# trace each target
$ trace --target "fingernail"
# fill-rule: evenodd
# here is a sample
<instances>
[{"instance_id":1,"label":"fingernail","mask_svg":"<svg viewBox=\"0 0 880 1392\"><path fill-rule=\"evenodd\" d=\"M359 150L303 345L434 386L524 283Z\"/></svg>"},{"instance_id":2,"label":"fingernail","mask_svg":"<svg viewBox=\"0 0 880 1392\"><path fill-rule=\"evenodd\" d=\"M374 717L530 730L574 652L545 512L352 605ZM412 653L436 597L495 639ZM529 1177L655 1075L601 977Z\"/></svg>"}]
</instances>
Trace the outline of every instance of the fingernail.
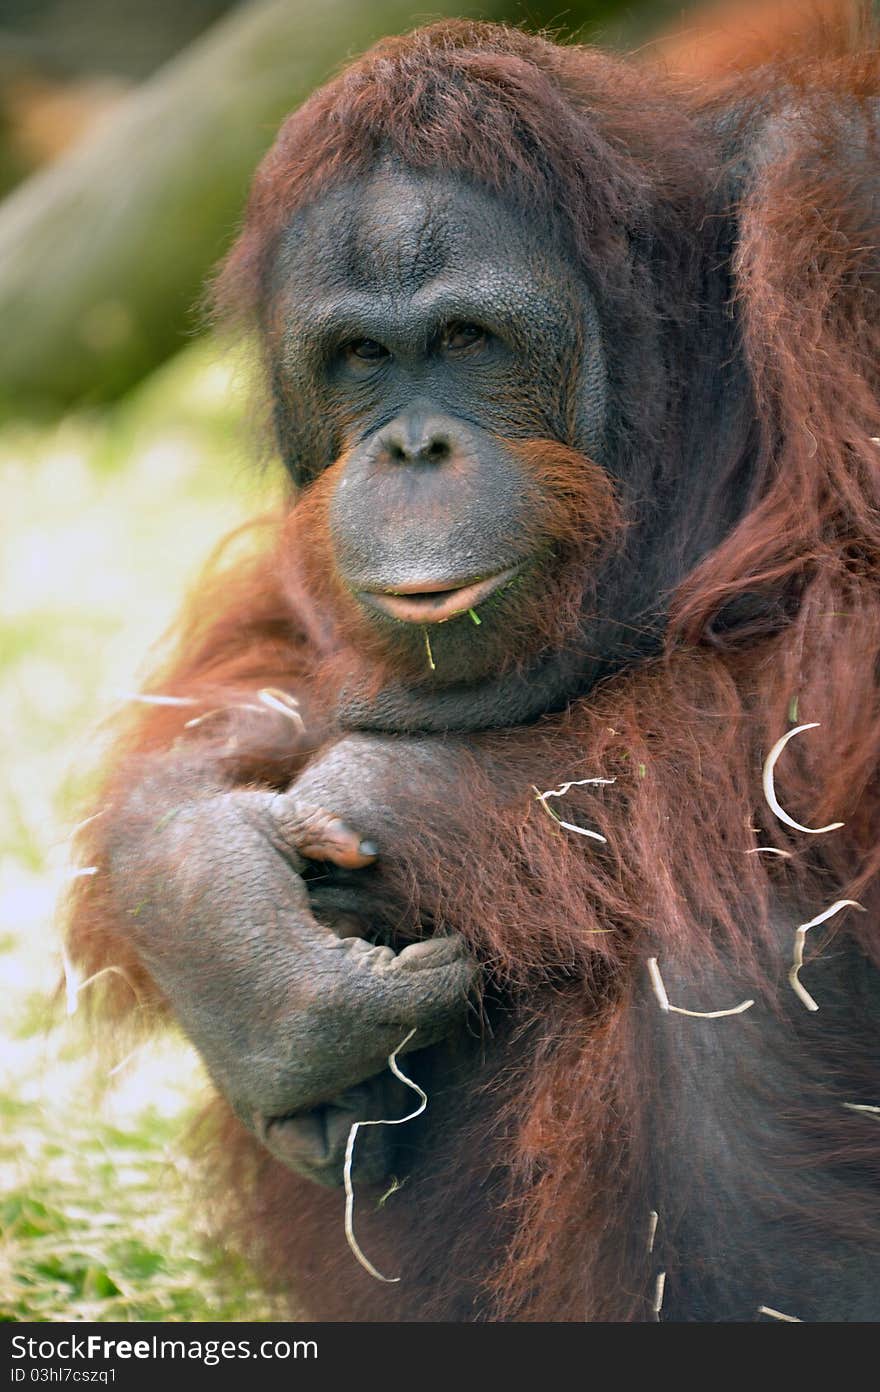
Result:
<instances>
[{"instance_id":1,"label":"fingernail","mask_svg":"<svg viewBox=\"0 0 880 1392\"><path fill-rule=\"evenodd\" d=\"M375 842L365 839L360 841L359 846L359 853L364 856L371 857L376 857L379 853L379 849Z\"/></svg>"}]
</instances>

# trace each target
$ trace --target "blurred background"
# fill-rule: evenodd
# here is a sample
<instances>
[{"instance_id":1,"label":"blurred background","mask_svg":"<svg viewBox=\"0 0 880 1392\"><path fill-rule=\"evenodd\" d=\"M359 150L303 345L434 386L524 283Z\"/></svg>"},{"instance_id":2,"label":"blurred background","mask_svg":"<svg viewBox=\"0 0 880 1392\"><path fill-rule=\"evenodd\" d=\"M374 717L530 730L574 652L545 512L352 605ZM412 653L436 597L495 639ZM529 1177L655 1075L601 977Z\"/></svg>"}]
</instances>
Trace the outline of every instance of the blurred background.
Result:
<instances>
[{"instance_id":1,"label":"blurred background","mask_svg":"<svg viewBox=\"0 0 880 1392\"><path fill-rule=\"evenodd\" d=\"M160 637L216 541L272 498L272 472L257 469L247 352L214 343L197 308L205 278L234 235L250 176L282 117L345 61L382 36L449 14L501 20L624 51L688 79L747 65L772 47L791 52L817 18L846 31L854 16L848 0L729 0L689 5L677 0L486 1L418 9L402 0L0 0L0 850L0 1320L190 1320L271 1318L272 1310L243 1267L205 1238L198 1206L189 1202L190 1164L183 1138L205 1088L198 1061L183 1040L167 1037L135 1049L111 1038L98 1051L82 1025L75 979L59 992L63 969L54 905L70 873L65 846L93 772L100 723L139 685L149 647Z\"/></svg>"}]
</instances>

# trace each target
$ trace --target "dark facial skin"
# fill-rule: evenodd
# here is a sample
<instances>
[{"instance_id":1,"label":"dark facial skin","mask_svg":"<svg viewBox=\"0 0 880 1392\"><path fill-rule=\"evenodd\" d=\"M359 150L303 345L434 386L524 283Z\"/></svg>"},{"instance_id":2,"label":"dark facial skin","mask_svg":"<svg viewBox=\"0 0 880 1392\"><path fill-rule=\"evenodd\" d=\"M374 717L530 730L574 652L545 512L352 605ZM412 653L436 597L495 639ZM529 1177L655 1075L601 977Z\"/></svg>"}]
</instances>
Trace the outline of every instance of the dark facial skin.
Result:
<instances>
[{"instance_id":1,"label":"dark facial skin","mask_svg":"<svg viewBox=\"0 0 880 1392\"><path fill-rule=\"evenodd\" d=\"M285 462L298 481L307 482L349 450L358 460L387 458L389 464L442 464L455 454L469 454L465 441L485 433L497 438L566 440L594 457L602 457L606 389L603 354L594 305L549 228L529 226L491 195L450 177L389 170L380 171L368 185L337 189L298 215L283 242L275 265L267 321L279 392L279 430ZM571 377L582 377L583 409L572 418ZM447 450L429 447L443 427L429 428L436 419L446 421Z\"/></svg>"},{"instance_id":2,"label":"dark facial skin","mask_svg":"<svg viewBox=\"0 0 880 1392\"><path fill-rule=\"evenodd\" d=\"M330 512L333 559L345 583L374 624L417 658L418 673L429 675L424 636L427 630L437 667L430 673L432 689L484 679L496 671L522 596L553 557L553 538L536 532L536 486L511 446L537 440L566 441L593 458L600 458L605 430L606 374L595 306L548 230L529 227L490 195L447 178L386 171L364 188L338 190L301 214L288 233L275 270L270 323L281 447L292 475L307 485L341 459Z\"/></svg>"},{"instance_id":3,"label":"dark facial skin","mask_svg":"<svg viewBox=\"0 0 880 1392\"><path fill-rule=\"evenodd\" d=\"M510 725L560 707L600 677L658 648L665 594L728 529L744 497L713 498L712 461L704 451L696 477L687 478L688 527L683 528L685 473L676 462L675 488L655 489L656 462L632 450L615 405L606 336L596 303L549 223L530 220L489 193L448 175L415 174L385 166L366 184L338 188L298 215L281 243L267 295L264 325L275 384L277 434L287 467L299 484L333 485L329 516L333 565L368 621L402 657L380 694L341 693L339 720L347 728L426 731ZM564 644L531 644L521 619L538 596L552 609L560 567L554 538L540 527L540 491L517 449L536 441L561 444L604 466L628 520L623 540L582 574L582 628ZM728 434L739 407L734 389L718 400L718 439Z\"/></svg>"}]
</instances>

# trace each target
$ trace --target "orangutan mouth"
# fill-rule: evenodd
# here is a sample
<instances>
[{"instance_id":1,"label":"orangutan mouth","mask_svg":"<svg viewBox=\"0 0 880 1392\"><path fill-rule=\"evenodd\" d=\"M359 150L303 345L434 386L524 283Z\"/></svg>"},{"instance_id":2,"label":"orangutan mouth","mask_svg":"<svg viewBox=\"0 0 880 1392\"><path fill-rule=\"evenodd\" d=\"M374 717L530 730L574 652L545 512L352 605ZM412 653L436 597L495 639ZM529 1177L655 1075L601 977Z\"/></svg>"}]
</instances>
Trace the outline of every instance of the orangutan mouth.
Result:
<instances>
[{"instance_id":1,"label":"orangutan mouth","mask_svg":"<svg viewBox=\"0 0 880 1392\"><path fill-rule=\"evenodd\" d=\"M443 581L414 582L398 588L379 592L361 591L360 598L366 603L400 621L421 625L445 622L456 616L473 610L516 575L521 567L517 564L488 577L453 585Z\"/></svg>"}]
</instances>

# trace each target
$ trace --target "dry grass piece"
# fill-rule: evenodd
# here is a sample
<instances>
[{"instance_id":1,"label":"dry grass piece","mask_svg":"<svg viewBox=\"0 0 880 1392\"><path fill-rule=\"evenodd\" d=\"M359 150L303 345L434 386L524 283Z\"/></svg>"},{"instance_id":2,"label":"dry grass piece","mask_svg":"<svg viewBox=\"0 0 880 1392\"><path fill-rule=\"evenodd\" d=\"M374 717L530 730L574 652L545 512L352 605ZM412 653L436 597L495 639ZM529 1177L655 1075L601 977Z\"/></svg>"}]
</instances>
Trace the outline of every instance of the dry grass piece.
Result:
<instances>
[{"instance_id":1,"label":"dry grass piece","mask_svg":"<svg viewBox=\"0 0 880 1392\"><path fill-rule=\"evenodd\" d=\"M397 1056L417 1031L413 1028L388 1058L388 1066L396 1077L419 1096L420 1102L417 1108L401 1118L368 1120L353 1123L349 1132L344 1163L344 1184L346 1197L345 1214L345 1235L351 1249L357 1260L371 1276L384 1283L398 1283L401 1277L389 1278L380 1273L364 1254L356 1240L353 1227L354 1193L352 1177L352 1168L356 1136L361 1127L383 1125L401 1125L416 1118L425 1111L428 1101L426 1093L411 1079L404 1074L397 1065Z\"/></svg>"},{"instance_id":2,"label":"dry grass piece","mask_svg":"<svg viewBox=\"0 0 880 1392\"><path fill-rule=\"evenodd\" d=\"M292 722L302 731L305 727L299 708L299 702L288 693L278 688L272 687L266 687L258 691L258 699L267 707L279 713Z\"/></svg>"},{"instance_id":3,"label":"dry grass piece","mask_svg":"<svg viewBox=\"0 0 880 1392\"><path fill-rule=\"evenodd\" d=\"M258 690L257 697L260 704L251 702L236 702L223 706L213 708L186 722L183 729L190 730L209 720L234 710L245 711L265 716L268 710L279 714L294 723L301 732L305 729L304 721L300 713L298 701L288 693L276 687L268 687Z\"/></svg>"},{"instance_id":4,"label":"dry grass piece","mask_svg":"<svg viewBox=\"0 0 880 1392\"><path fill-rule=\"evenodd\" d=\"M559 826L575 833L598 841L607 845L607 838L595 831L581 827L560 818L547 804L547 798L564 796L572 787L590 785L607 785L616 782L614 778L593 777L579 780L572 780L563 784L557 789L551 789L542 793L534 784L532 787L537 799L548 813Z\"/></svg>"},{"instance_id":5,"label":"dry grass piece","mask_svg":"<svg viewBox=\"0 0 880 1392\"><path fill-rule=\"evenodd\" d=\"M66 1014L70 1017L77 1011L80 993L100 979L109 975L117 975L121 977L132 992L139 1006L144 1004L136 987L125 970L119 966L111 965L101 969L84 980L79 980L79 974L63 946L61 950L62 965L65 984Z\"/></svg>"},{"instance_id":6,"label":"dry grass piece","mask_svg":"<svg viewBox=\"0 0 880 1392\"><path fill-rule=\"evenodd\" d=\"M803 955L806 934L809 929L822 923L847 906L864 911L863 906L852 900L840 900L808 922L797 927L795 938L793 964L789 972L789 982L795 993L809 1011L817 1011L820 1007L799 980L799 973L804 964Z\"/></svg>"},{"instance_id":7,"label":"dry grass piece","mask_svg":"<svg viewBox=\"0 0 880 1392\"><path fill-rule=\"evenodd\" d=\"M111 1078L117 1075L131 1062L143 1052L146 1044L142 1043L136 1046L131 1050L112 1068L108 1072L107 1077Z\"/></svg>"},{"instance_id":8,"label":"dry grass piece","mask_svg":"<svg viewBox=\"0 0 880 1392\"><path fill-rule=\"evenodd\" d=\"M774 1319L784 1322L802 1322L799 1318L784 1313L764 1305L758 1307L757 1314L763 1314Z\"/></svg>"},{"instance_id":9,"label":"dry grass piece","mask_svg":"<svg viewBox=\"0 0 880 1392\"><path fill-rule=\"evenodd\" d=\"M774 744L765 760L762 779L765 798L771 809L778 818L793 829L809 834L820 834L838 829L844 826L844 822L836 822L820 828L809 828L795 821L781 806L776 795L774 783L774 771L776 762L789 740L802 731L819 727L819 722L811 722L806 724L798 725L783 736Z\"/></svg>"},{"instance_id":10,"label":"dry grass piece","mask_svg":"<svg viewBox=\"0 0 880 1392\"><path fill-rule=\"evenodd\" d=\"M68 835L67 840L73 840L84 828L105 815L111 809L108 805L95 813L78 822L71 830Z\"/></svg>"},{"instance_id":11,"label":"dry grass piece","mask_svg":"<svg viewBox=\"0 0 880 1392\"><path fill-rule=\"evenodd\" d=\"M706 1012L690 1010L672 1005L669 1000L660 972L657 958L651 958L646 961L653 989L661 1008L664 1012L672 1012L695 1018L711 1019L725 1017L742 1013L754 1005L754 1000L748 999L742 1002L737 1006L732 1008Z\"/></svg>"},{"instance_id":12,"label":"dry grass piece","mask_svg":"<svg viewBox=\"0 0 880 1392\"><path fill-rule=\"evenodd\" d=\"M201 715L193 718L185 723L184 729L188 730L196 728L201 724L219 715L225 715L232 710L244 710L261 715L265 715L266 711L263 707L252 703L234 703L226 706L213 708Z\"/></svg>"},{"instance_id":13,"label":"dry grass piece","mask_svg":"<svg viewBox=\"0 0 880 1392\"><path fill-rule=\"evenodd\" d=\"M125 702L137 703L154 706L175 707L191 707L196 706L201 703L193 697L179 697L164 695L137 693L128 693L124 692L119 694L118 699Z\"/></svg>"}]
</instances>

